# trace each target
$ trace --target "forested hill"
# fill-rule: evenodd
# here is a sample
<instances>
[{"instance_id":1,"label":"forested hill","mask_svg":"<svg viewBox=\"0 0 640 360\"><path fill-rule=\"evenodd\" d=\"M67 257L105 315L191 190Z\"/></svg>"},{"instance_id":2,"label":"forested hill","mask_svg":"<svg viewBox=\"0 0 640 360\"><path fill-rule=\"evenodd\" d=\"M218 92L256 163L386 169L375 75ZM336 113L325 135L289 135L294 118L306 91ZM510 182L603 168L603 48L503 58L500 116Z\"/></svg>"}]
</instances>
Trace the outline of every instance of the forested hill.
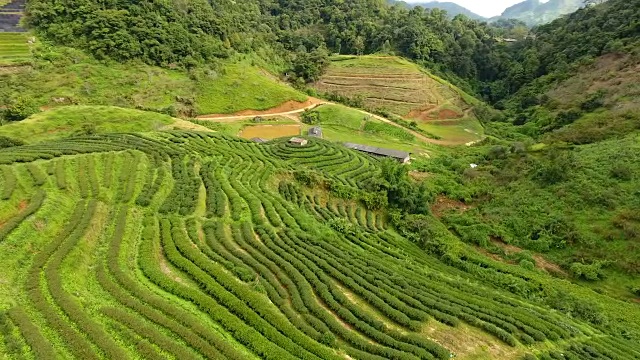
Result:
<instances>
[{"instance_id":1,"label":"forested hill","mask_svg":"<svg viewBox=\"0 0 640 360\"><path fill-rule=\"evenodd\" d=\"M505 29L461 17L450 18L440 9L407 8L400 4L390 6L383 0L355 0L346 2L331 0L289 0L285 1L249 0L240 2L191 0L178 2L116 2L100 3L90 0L32 0L27 7L27 24L42 36L58 43L86 49L98 58L110 58L121 61L140 59L147 63L165 66L192 66L226 57L235 52L248 53L262 52L272 62L285 66L296 59L309 61L308 53L316 54L310 58L321 66L325 53L362 54L394 52L439 72L468 90L474 90L493 103L504 99L528 82L555 69L570 66L572 62L584 56L595 56L610 51L624 51L637 33L639 1L612 0L602 5L583 9L572 15L534 30L534 35L514 46L499 42ZM312 82L313 70L299 75Z\"/></svg>"},{"instance_id":2,"label":"forested hill","mask_svg":"<svg viewBox=\"0 0 640 360\"><path fill-rule=\"evenodd\" d=\"M505 72L496 78L485 91L486 98L500 108L505 108L508 118L515 123L521 125L529 123L534 133L554 130L578 120L585 112L590 112L603 107L607 91L614 94L612 84L606 85L608 81L620 76L618 84L626 81L625 71L633 72L640 53L640 0L624 1L612 0L596 6L591 6L580 10L566 17L535 29L533 36L525 41L515 44L510 50L511 57L500 70ZM545 94L562 82L580 73L594 75L592 79L585 82L586 89L578 92L579 97L574 104L576 111L549 116L540 113L540 109L558 110L558 101L563 102L567 97L555 99ZM602 62L609 63L609 75L600 74L598 79L592 67L601 67ZM634 99L632 87L617 92L623 94L621 100ZM616 107L623 109L620 103L616 104L609 103L609 108ZM611 59L618 59L613 66Z\"/></svg>"},{"instance_id":3,"label":"forested hill","mask_svg":"<svg viewBox=\"0 0 640 360\"><path fill-rule=\"evenodd\" d=\"M452 71L461 77L471 79L486 71L484 57L495 46L494 29L466 18L450 19L442 10L408 9L401 5L388 6L384 0L356 0L347 2L330 0L291 0L285 1L249 0L238 2L223 0L212 1L210 7L206 1L194 0L175 2L117 2L101 3L90 0L75 1L33 0L28 6L27 23L42 36L61 44L83 48L100 58L112 58L118 60L141 59L147 63L167 66L171 64L190 66L198 63L228 56L230 52L255 52L259 49L273 49L269 56L272 61L285 61L297 52L312 52L319 49L330 52L346 54L368 54L383 51L392 51L409 58L446 71Z\"/></svg>"}]
</instances>

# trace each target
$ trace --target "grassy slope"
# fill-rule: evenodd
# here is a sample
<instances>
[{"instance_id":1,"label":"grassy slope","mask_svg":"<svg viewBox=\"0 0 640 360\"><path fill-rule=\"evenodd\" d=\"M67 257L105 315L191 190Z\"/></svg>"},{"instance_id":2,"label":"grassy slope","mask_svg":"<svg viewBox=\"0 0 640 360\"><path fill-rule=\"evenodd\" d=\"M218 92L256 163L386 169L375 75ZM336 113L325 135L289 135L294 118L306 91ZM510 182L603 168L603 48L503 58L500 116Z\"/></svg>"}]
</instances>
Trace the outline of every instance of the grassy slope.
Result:
<instances>
[{"instance_id":1,"label":"grassy slope","mask_svg":"<svg viewBox=\"0 0 640 360\"><path fill-rule=\"evenodd\" d=\"M566 276L571 276L570 266L574 263L592 264L597 261L605 261L599 281L571 280L626 300L638 298L630 290L640 287L637 275L640 271L640 259L637 245L640 232L640 220L636 214L639 206L637 190L640 186L640 175L638 171L640 140L638 133L640 126L640 84L639 72L640 60L636 57L617 54L609 54L595 59L573 75L559 82L551 81L550 77L541 79L531 87L541 94L538 98L540 104L524 110L521 115L528 120L525 125L513 128L518 132L538 137L539 143L529 147L529 152L521 155L510 154L504 159L489 155L492 145L466 152L475 154L466 158L458 153L458 174L466 172L463 178L464 191L452 191L454 198L474 199L474 209L467 213L481 222L497 225L497 233L509 242L522 248L541 253L564 270ZM564 179L554 184L544 184L535 178L540 169L557 169ZM465 170L469 163L478 163L482 166L475 171ZM509 105L517 107L522 98L516 96ZM562 118L571 113L574 118L563 123ZM507 255L507 261L520 261ZM512 144L499 142L508 149ZM578 145L566 148L566 142ZM563 154L555 160L553 154ZM468 194L477 192L475 197Z\"/></svg>"},{"instance_id":2,"label":"grassy slope","mask_svg":"<svg viewBox=\"0 0 640 360\"><path fill-rule=\"evenodd\" d=\"M67 106L53 109L36 114L23 121L0 126L0 135L18 139L31 143L74 135L86 131L85 124L91 124L95 133L132 132L146 132L156 130L168 125L174 124L178 120L169 116L151 112L105 106Z\"/></svg>"},{"instance_id":3,"label":"grassy slope","mask_svg":"<svg viewBox=\"0 0 640 360\"><path fill-rule=\"evenodd\" d=\"M39 106L66 104L91 105L110 105L134 108L143 108L158 111L167 111L172 108L180 112L190 108L202 114L234 112L247 109L261 110L277 106L289 100L305 100L306 96L279 82L266 72L257 67L252 66L249 61L236 59L220 65L218 70L194 69L191 73L181 70L172 70L133 63L124 64L99 62L74 49L54 47L50 48L40 43L34 59L35 64L33 68L8 75L0 76L0 97L20 95L33 98Z\"/></svg>"},{"instance_id":4,"label":"grassy slope","mask_svg":"<svg viewBox=\"0 0 640 360\"><path fill-rule=\"evenodd\" d=\"M417 165L418 169L434 174L429 178L437 193L443 193L453 199L465 200L466 204L449 206L444 220L471 243L482 246L507 260L517 264L523 257L504 256L503 246L489 238L500 239L507 243L543 256L565 272L559 275L625 300L637 298L630 290L640 286L637 275L640 270L640 252L637 245L640 232L640 220L637 215L640 174L637 165L640 161L640 136L636 133L621 139L613 139L593 144L577 146L572 150L556 150L552 147L496 158L494 151L498 148L495 144L439 154L434 158ZM571 276L570 266L575 262L589 264L596 261L605 261L601 281L583 281ZM557 168L563 179L553 184L545 183L537 177L547 171L557 174ZM480 165L474 171L468 167L473 163ZM561 153L559 160L552 160L557 152Z\"/></svg>"},{"instance_id":5,"label":"grassy slope","mask_svg":"<svg viewBox=\"0 0 640 360\"><path fill-rule=\"evenodd\" d=\"M299 92L288 86L280 83L270 75L258 68L250 66L246 63L227 65L220 76L210 81L200 82L197 87L197 96L196 100L199 113L203 114L220 113L232 113L246 109L259 110L267 110L290 100L305 101L307 97Z\"/></svg>"},{"instance_id":6,"label":"grassy slope","mask_svg":"<svg viewBox=\"0 0 640 360\"><path fill-rule=\"evenodd\" d=\"M443 139L465 143L480 139L484 133L482 127L470 111L479 101L446 81L404 59L388 56L338 56L333 58L326 74L315 86L320 91L333 92L350 97L363 97L365 106L371 110L381 109L417 122L419 127L428 132L439 136Z\"/></svg>"},{"instance_id":7,"label":"grassy slope","mask_svg":"<svg viewBox=\"0 0 640 360\"><path fill-rule=\"evenodd\" d=\"M408 151L415 153L420 153L425 151L429 146L417 140L412 135L401 129L381 122L375 119L366 119L365 115L358 111L342 105L322 105L315 110L320 114L320 126L322 127L324 139L341 142L351 142ZM380 131L375 131L367 126L367 122L377 124L376 127L380 127Z\"/></svg>"},{"instance_id":8,"label":"grassy slope","mask_svg":"<svg viewBox=\"0 0 640 360\"><path fill-rule=\"evenodd\" d=\"M580 143L594 142L613 136L624 135L636 129L640 129L640 66L640 59L629 56L610 54L596 59L589 65L580 70L578 74L556 85L545 94L549 101L540 108L550 112L553 117L562 112L573 111L582 111L581 118L569 125L549 135L549 140L556 140ZM594 110L582 110L583 104L591 99L595 99L601 107Z\"/></svg>"}]
</instances>

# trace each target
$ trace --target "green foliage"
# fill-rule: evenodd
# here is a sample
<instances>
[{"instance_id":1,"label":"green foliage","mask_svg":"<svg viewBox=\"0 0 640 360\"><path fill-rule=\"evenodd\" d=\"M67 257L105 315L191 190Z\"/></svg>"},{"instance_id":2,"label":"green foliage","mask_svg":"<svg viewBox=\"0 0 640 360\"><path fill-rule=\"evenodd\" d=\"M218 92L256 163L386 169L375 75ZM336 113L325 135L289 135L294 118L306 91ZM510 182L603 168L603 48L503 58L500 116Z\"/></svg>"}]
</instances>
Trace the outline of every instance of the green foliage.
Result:
<instances>
[{"instance_id":1,"label":"green foliage","mask_svg":"<svg viewBox=\"0 0 640 360\"><path fill-rule=\"evenodd\" d=\"M604 275L602 271L603 266L605 266L607 262L600 261L596 261L591 264L585 264L577 262L572 264L569 268L575 277L580 278L591 281L601 280Z\"/></svg>"},{"instance_id":2,"label":"green foliage","mask_svg":"<svg viewBox=\"0 0 640 360\"><path fill-rule=\"evenodd\" d=\"M23 120L40 111L33 99L23 96L19 96L11 99L7 102L6 108L0 113L5 120L10 121L18 121Z\"/></svg>"},{"instance_id":3,"label":"green foliage","mask_svg":"<svg viewBox=\"0 0 640 360\"><path fill-rule=\"evenodd\" d=\"M570 176L572 169L575 165L575 163L570 152L554 149L550 149L545 159L541 162L539 164L533 175L534 179L538 181L543 185L551 185L565 181L570 178Z\"/></svg>"},{"instance_id":4,"label":"green foliage","mask_svg":"<svg viewBox=\"0 0 640 360\"><path fill-rule=\"evenodd\" d=\"M314 82L319 80L324 71L329 64L329 55L326 49L322 48L317 48L310 52L303 48L295 52L292 62L291 75L293 82L300 81L304 83Z\"/></svg>"},{"instance_id":5,"label":"green foliage","mask_svg":"<svg viewBox=\"0 0 640 360\"><path fill-rule=\"evenodd\" d=\"M408 215L392 214L392 223L402 231L405 236L416 243L429 252L438 256L450 256L456 253L457 241L454 236L450 233L444 225L432 216L422 215Z\"/></svg>"},{"instance_id":6,"label":"green foliage","mask_svg":"<svg viewBox=\"0 0 640 360\"><path fill-rule=\"evenodd\" d=\"M527 259L521 259L519 263L520 266L528 270L534 270L535 268L535 262L532 261Z\"/></svg>"},{"instance_id":7,"label":"green foliage","mask_svg":"<svg viewBox=\"0 0 640 360\"><path fill-rule=\"evenodd\" d=\"M433 195L427 187L426 183L416 184L409 179L407 168L390 159L384 159L381 164L382 176L381 181L369 185L374 190L385 190L388 195L388 204L410 214L429 214L429 205L434 199Z\"/></svg>"},{"instance_id":8,"label":"green foliage","mask_svg":"<svg viewBox=\"0 0 640 360\"><path fill-rule=\"evenodd\" d=\"M395 138L408 141L415 141L415 136L403 129L389 124L367 121L364 126L364 131L376 134L384 134L389 136Z\"/></svg>"},{"instance_id":9,"label":"green foliage","mask_svg":"<svg viewBox=\"0 0 640 360\"><path fill-rule=\"evenodd\" d=\"M301 119L303 123L311 125L315 125L320 123L320 113L316 111L312 111L306 110L301 114Z\"/></svg>"},{"instance_id":10,"label":"green foliage","mask_svg":"<svg viewBox=\"0 0 640 360\"><path fill-rule=\"evenodd\" d=\"M21 146L25 144L22 140L16 139L10 137L4 136L0 136L0 149L12 147L17 146Z\"/></svg>"},{"instance_id":11,"label":"green foliage","mask_svg":"<svg viewBox=\"0 0 640 360\"><path fill-rule=\"evenodd\" d=\"M80 11L69 11L69 3L57 8L52 1L43 0L32 4L26 20L29 26L36 28L39 34L58 43L86 49L98 58L106 58L122 61L133 59L140 59L146 63L167 66L171 64L178 64L189 67L198 62L209 61L216 58L228 56L228 50L223 41L224 33L232 30L217 17L214 7L203 1L188 1L180 5L169 3L113 4L102 6L90 1L84 1ZM228 8L237 13L228 15L228 20L240 14L249 18L256 15L244 6ZM226 35L237 36L247 29L243 26ZM241 47L245 45L241 42L234 46Z\"/></svg>"},{"instance_id":12,"label":"green foliage","mask_svg":"<svg viewBox=\"0 0 640 360\"><path fill-rule=\"evenodd\" d=\"M19 343L29 345L34 356L53 347L51 354L85 358L114 357L158 357L167 354L186 359L201 357L239 359L255 356L267 359L340 359L343 353L355 358L448 359L451 351L425 337L423 328L432 318L451 327L452 337L469 326L497 337L493 346L543 346L548 350L574 344L577 350L590 333L602 333L610 345L587 343L593 354L607 354L608 349L636 350L630 339L636 339L638 313L628 304L550 276L480 256L459 240L447 226L469 227L469 234L484 235L506 230L502 227L482 228L469 213L452 220L430 216L428 202L423 213L410 213L412 201L398 202L372 211L364 206L366 196L387 196L387 191L410 194L421 202L425 191L446 186L434 174L432 189L422 187L406 175L407 170L315 138L305 147L289 146L285 139L259 145L226 135L195 132L164 132L141 134L97 134L0 150L3 173L1 188L13 174L17 185L0 215L18 224L4 239L0 250L12 291L0 294L0 305L10 307L18 294L29 310L24 319L12 320ZM458 151L477 153L480 171L489 166L482 161L504 161L526 154L509 151L489 160L485 157L491 149L467 148ZM462 174L471 159L432 159L437 166L448 166ZM26 214L41 193L47 196L31 216ZM34 186L40 176L56 176L56 182ZM325 190L334 187L353 199L344 200ZM15 210L25 194L32 198L25 209ZM514 255L516 261L528 261L534 255L524 252ZM45 160L14 165L31 157ZM38 331L40 324L46 323L48 331ZM33 254L25 267L25 254ZM633 220L623 213L620 219ZM386 181L399 182L398 188Z\"/></svg>"}]
</instances>

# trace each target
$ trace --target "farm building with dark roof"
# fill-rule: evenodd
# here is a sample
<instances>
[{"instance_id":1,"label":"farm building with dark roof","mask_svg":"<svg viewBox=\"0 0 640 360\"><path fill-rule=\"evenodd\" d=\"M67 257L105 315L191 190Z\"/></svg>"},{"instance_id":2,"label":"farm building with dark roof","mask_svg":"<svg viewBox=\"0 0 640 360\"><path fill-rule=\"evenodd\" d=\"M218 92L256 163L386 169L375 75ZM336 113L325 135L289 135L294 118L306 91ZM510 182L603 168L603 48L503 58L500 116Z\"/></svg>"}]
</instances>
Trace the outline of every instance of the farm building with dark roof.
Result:
<instances>
[{"instance_id":1,"label":"farm building with dark roof","mask_svg":"<svg viewBox=\"0 0 640 360\"><path fill-rule=\"evenodd\" d=\"M308 135L313 137L322 138L323 136L321 127L316 126L309 129L308 134Z\"/></svg>"},{"instance_id":2,"label":"farm building with dark roof","mask_svg":"<svg viewBox=\"0 0 640 360\"><path fill-rule=\"evenodd\" d=\"M366 153L374 156L381 157L385 157L394 159L404 164L410 162L410 153L405 152L391 149L388 149L365 145L350 143L343 143L348 148Z\"/></svg>"}]
</instances>

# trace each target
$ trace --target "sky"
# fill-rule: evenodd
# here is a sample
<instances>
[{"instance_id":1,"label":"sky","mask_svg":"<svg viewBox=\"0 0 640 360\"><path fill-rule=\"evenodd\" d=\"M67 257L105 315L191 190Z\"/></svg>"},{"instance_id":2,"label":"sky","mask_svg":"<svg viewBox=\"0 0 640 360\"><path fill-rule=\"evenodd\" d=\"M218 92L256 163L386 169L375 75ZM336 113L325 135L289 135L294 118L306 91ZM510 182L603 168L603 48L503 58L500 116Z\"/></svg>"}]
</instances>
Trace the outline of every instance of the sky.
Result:
<instances>
[{"instance_id":1,"label":"sky","mask_svg":"<svg viewBox=\"0 0 640 360\"><path fill-rule=\"evenodd\" d=\"M479 15L486 17L491 17L500 15L507 7L523 1L524 0L439 0L442 2L454 2L470 10ZM430 1L428 0L404 0L410 3L422 2L425 3Z\"/></svg>"}]
</instances>

